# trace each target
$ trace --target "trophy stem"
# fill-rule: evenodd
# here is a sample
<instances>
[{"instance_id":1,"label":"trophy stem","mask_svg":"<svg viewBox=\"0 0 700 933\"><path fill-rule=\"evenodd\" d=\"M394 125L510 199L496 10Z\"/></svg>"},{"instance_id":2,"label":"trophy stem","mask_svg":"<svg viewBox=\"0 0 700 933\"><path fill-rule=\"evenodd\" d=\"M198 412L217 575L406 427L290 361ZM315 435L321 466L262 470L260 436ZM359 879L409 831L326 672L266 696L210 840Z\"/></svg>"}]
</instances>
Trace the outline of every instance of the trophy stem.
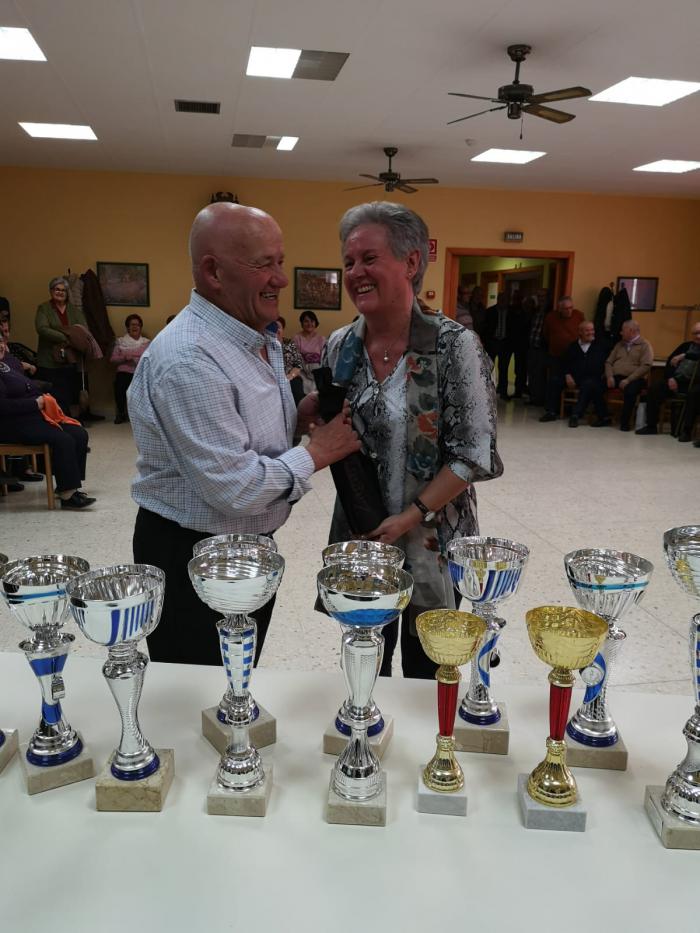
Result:
<instances>
[{"instance_id":1,"label":"trophy stem","mask_svg":"<svg viewBox=\"0 0 700 933\"><path fill-rule=\"evenodd\" d=\"M486 621L487 627L478 649L471 661L469 686L459 710L460 717L470 723L478 725L490 725L498 722L501 718L501 712L490 696L491 672L491 664L498 640L506 624L505 620L495 616L493 605L489 603L473 603L473 613Z\"/></svg>"},{"instance_id":2,"label":"trophy stem","mask_svg":"<svg viewBox=\"0 0 700 933\"><path fill-rule=\"evenodd\" d=\"M550 725L550 739L560 742L564 740L565 731L571 700L574 679L571 671L560 668L554 668L549 675L550 687L549 713Z\"/></svg>"},{"instance_id":3,"label":"trophy stem","mask_svg":"<svg viewBox=\"0 0 700 933\"><path fill-rule=\"evenodd\" d=\"M251 715L250 696L248 689L253 668L257 631L255 620L245 615L239 614L229 616L217 623L223 663L229 684L229 704L226 721L231 725L232 739L220 761L216 779L221 787L235 791L245 791L257 786L265 780L262 760L258 752L250 743L249 728L252 719Z\"/></svg>"},{"instance_id":4,"label":"trophy stem","mask_svg":"<svg viewBox=\"0 0 700 933\"><path fill-rule=\"evenodd\" d=\"M231 712L234 696L234 692L232 686L228 685L218 706L216 714L218 721L224 724L231 724ZM252 620L244 614L234 614L228 616L222 621L233 631L242 630L249 626ZM248 699L251 723L258 719L260 712L259 708L252 695L248 690ZM255 652L253 648L253 657Z\"/></svg>"},{"instance_id":5,"label":"trophy stem","mask_svg":"<svg viewBox=\"0 0 700 933\"><path fill-rule=\"evenodd\" d=\"M385 638L371 628L359 627L343 633L341 645L342 666L349 692L347 715L352 731L347 746L336 761L333 771L333 789L340 797L355 801L368 800L376 796L381 790L381 774L379 762L369 744L367 732L370 720L369 702L379 671Z\"/></svg>"},{"instance_id":6,"label":"trophy stem","mask_svg":"<svg viewBox=\"0 0 700 933\"><path fill-rule=\"evenodd\" d=\"M690 656L696 704L694 712L684 727L683 734L687 743L687 754L668 779L661 800L661 804L667 812L689 823L700 825L700 613L692 618L690 626Z\"/></svg>"},{"instance_id":7,"label":"trophy stem","mask_svg":"<svg viewBox=\"0 0 700 933\"><path fill-rule=\"evenodd\" d=\"M626 637L626 633L617 627L613 620L609 625L609 630L600 652L596 656L590 668L596 669L602 678L597 684L589 684L586 689L582 704L567 726L567 734L579 743L592 747L608 747L617 743L619 736L618 729L608 709L607 702L607 693L612 667Z\"/></svg>"},{"instance_id":8,"label":"trophy stem","mask_svg":"<svg viewBox=\"0 0 700 933\"><path fill-rule=\"evenodd\" d=\"M436 673L437 681L439 733L436 737L437 748L435 754L423 771L423 781L428 788L435 791L451 793L464 787L464 776L461 768L455 757L455 741L453 731L457 705L459 684L461 677L458 667L451 665L441 665Z\"/></svg>"},{"instance_id":9,"label":"trophy stem","mask_svg":"<svg viewBox=\"0 0 700 933\"><path fill-rule=\"evenodd\" d=\"M109 649L108 658L103 667L103 674L113 695L121 717L122 729L120 744L114 754L111 766L111 774L119 780L132 781L144 778L158 770L160 763L158 755L142 734L138 719L138 710L148 658L138 650L132 641L113 645Z\"/></svg>"},{"instance_id":10,"label":"trophy stem","mask_svg":"<svg viewBox=\"0 0 700 933\"><path fill-rule=\"evenodd\" d=\"M26 756L29 763L42 767L49 767L65 763L77 757L83 751L83 745L77 733L64 718L60 700L65 697L65 686L62 674L74 639L73 634L57 633L51 637L28 640L21 643L20 647L25 653L29 664L38 680L42 695L41 718L37 728L29 741Z\"/></svg>"}]
</instances>

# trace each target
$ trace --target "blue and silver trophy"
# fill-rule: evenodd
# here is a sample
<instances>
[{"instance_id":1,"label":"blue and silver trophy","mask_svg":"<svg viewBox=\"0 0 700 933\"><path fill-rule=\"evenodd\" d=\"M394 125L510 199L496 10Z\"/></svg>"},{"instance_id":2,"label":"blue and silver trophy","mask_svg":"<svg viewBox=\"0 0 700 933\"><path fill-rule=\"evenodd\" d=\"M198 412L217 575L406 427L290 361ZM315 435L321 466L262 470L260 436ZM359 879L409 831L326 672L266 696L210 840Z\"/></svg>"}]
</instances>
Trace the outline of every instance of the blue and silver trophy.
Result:
<instances>
[{"instance_id":1,"label":"blue and silver trophy","mask_svg":"<svg viewBox=\"0 0 700 933\"><path fill-rule=\"evenodd\" d=\"M694 691L695 708L683 731L687 746L687 754L667 779L665 788L650 786L646 787L645 804L648 814L664 845L670 848L700 849L700 612L691 619L689 639L691 673ZM700 524L673 528L664 534L663 543L666 561L674 580L689 596L700 599Z\"/></svg>"},{"instance_id":2,"label":"blue and silver trophy","mask_svg":"<svg viewBox=\"0 0 700 933\"><path fill-rule=\"evenodd\" d=\"M81 736L66 720L60 702L65 696L64 669L75 636L61 631L67 615L67 585L77 576L89 570L89 564L81 558L63 555L41 555L8 562L2 569L1 593L14 618L31 631L32 637L19 643L39 683L42 695L40 723L28 743L25 756L28 764L40 769L58 769L53 777L44 780L33 769L27 769L28 789L32 793L91 777L95 771L88 755L76 767L62 768L85 753Z\"/></svg>"},{"instance_id":3,"label":"blue and silver trophy","mask_svg":"<svg viewBox=\"0 0 700 933\"><path fill-rule=\"evenodd\" d=\"M258 749L251 743L249 728L252 720L249 687L254 661L257 630L255 619L248 615L265 605L276 592L282 579L285 563L284 558L265 544L238 541L224 541L203 550L188 563L188 572L194 588L201 600L225 617L217 623L223 663L229 685L230 702L226 718L230 728L230 743L223 754L207 799L208 812L223 815L264 815L272 786L271 768L266 775Z\"/></svg>"},{"instance_id":4,"label":"blue and silver trophy","mask_svg":"<svg viewBox=\"0 0 700 933\"><path fill-rule=\"evenodd\" d=\"M18 742L17 731L13 729L4 731L0 728L0 772L2 772L17 750ZM4 565L8 563L9 559L5 554L0 553L0 580L2 576Z\"/></svg>"},{"instance_id":5,"label":"blue and silver trophy","mask_svg":"<svg viewBox=\"0 0 700 933\"><path fill-rule=\"evenodd\" d=\"M72 581L68 588L71 611L83 634L91 641L108 648L108 656L102 671L119 710L122 726L120 743L111 756L108 768L97 783L97 809L161 809L167 790L172 779L173 757L171 750L163 750L164 762L142 733L138 717L138 708L148 661L147 656L138 650L138 642L154 631L160 619L165 587L165 575L159 568L144 564L127 564L107 567L86 573ZM144 795L143 787L138 784L148 780L154 791L154 802L138 806L138 799ZM114 788L131 785L134 790L127 793L115 793Z\"/></svg>"},{"instance_id":6,"label":"blue and silver trophy","mask_svg":"<svg viewBox=\"0 0 700 933\"><path fill-rule=\"evenodd\" d=\"M502 708L490 697L491 671L500 661L497 644L506 622L496 615L497 608L517 591L530 551L526 546L507 539L474 536L455 539L447 545L448 567L453 584L462 596L472 603L472 612L486 622L486 632L471 662L470 680L468 689L458 711L460 719L469 726L483 727L497 725L502 719ZM508 746L508 733L504 731L502 740L498 740L495 733L488 741L485 733L480 736L457 725L455 729L458 750L506 754Z\"/></svg>"},{"instance_id":7,"label":"blue and silver trophy","mask_svg":"<svg viewBox=\"0 0 700 933\"><path fill-rule=\"evenodd\" d=\"M381 664L384 642L381 630L385 625L396 620L409 603L413 588L413 578L405 571L389 564L347 561L328 566L320 571L317 578L318 591L325 610L342 626L341 663L349 693L347 712L352 732L331 773L327 817L329 822L369 823L384 825L386 817L385 797L370 809L364 805L385 793L385 778L378 759L368 740L367 732L371 717L370 701Z\"/></svg>"},{"instance_id":8,"label":"blue and silver trophy","mask_svg":"<svg viewBox=\"0 0 700 933\"><path fill-rule=\"evenodd\" d=\"M580 549L569 553L563 559L569 584L579 605L583 608L603 618L608 624L607 636L593 663L580 673L587 686L582 704L567 725L567 733L570 738L589 749L619 747L620 755L580 753L576 745L569 745L568 761L569 765L607 768L626 770L627 756L616 725L608 710L607 693L612 666L627 636L618 624L622 617L644 597L654 566L647 560L632 553L600 549Z\"/></svg>"},{"instance_id":9,"label":"blue and silver trophy","mask_svg":"<svg viewBox=\"0 0 700 933\"><path fill-rule=\"evenodd\" d=\"M352 561L385 564L402 568L405 560L405 554L400 548L382 542L365 540L351 540L332 544L323 549L322 555L324 566ZM334 721L334 733L324 735L324 752L331 754L339 754L345 746L345 739L351 735L351 724L347 697L340 707ZM385 732L386 721L374 700L371 696L369 704L370 716L367 734L369 738L375 738L375 750L381 759L392 729L391 717L388 717L389 727Z\"/></svg>"}]
</instances>

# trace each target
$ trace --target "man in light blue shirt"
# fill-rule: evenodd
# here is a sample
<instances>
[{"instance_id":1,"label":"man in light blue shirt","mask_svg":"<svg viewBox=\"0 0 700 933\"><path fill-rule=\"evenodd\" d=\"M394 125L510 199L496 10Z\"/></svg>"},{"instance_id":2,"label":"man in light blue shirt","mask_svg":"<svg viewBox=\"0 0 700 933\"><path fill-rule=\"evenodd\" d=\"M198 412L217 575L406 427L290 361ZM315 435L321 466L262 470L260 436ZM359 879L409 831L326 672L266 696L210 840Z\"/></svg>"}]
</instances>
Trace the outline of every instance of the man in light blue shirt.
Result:
<instances>
[{"instance_id":1,"label":"man in light blue shirt","mask_svg":"<svg viewBox=\"0 0 700 933\"><path fill-rule=\"evenodd\" d=\"M272 533L288 518L293 504L310 488L311 474L359 449L359 443L345 414L318 427L306 424L314 403L300 404L300 430L311 429L308 447L292 447L298 416L285 374L281 344L264 329L279 316L279 292L287 286L281 230L272 217L257 209L229 203L215 203L197 214L189 239L195 288L189 304L152 342L138 365L128 396L129 413L138 450L137 470L131 493L140 507L134 534L134 558L161 567L166 574L166 591L161 623L148 641L152 659L174 662L220 664L220 650L214 624L218 616L201 603L190 584L186 566L196 542L209 535L235 532ZM272 601L258 613L257 662L272 611Z\"/></svg>"}]
</instances>

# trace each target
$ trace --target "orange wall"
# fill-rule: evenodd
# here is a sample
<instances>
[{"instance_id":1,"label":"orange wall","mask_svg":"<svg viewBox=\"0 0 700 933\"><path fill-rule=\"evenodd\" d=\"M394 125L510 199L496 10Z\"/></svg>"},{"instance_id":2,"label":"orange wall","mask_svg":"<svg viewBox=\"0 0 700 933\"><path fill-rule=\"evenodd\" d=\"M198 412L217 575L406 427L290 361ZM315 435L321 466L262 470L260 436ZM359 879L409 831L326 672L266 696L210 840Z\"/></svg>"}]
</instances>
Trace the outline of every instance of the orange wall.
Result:
<instances>
[{"instance_id":1,"label":"orange wall","mask_svg":"<svg viewBox=\"0 0 700 933\"><path fill-rule=\"evenodd\" d=\"M12 302L14 337L34 345L33 316L37 304L47 298L47 280L69 268L82 272L98 260L148 262L150 269L151 308L140 309L147 333L154 334L168 317L187 302L191 282L187 254L187 231L197 210L209 202L210 192L223 189L237 192L241 201L268 210L284 228L289 273L297 265L340 267L337 222L343 211L359 201L358 192L344 193L345 184L217 177L80 172L23 168L0 168L3 241L0 251L0 292ZM575 251L573 300L591 318L599 288L619 275L659 276L659 304L691 304L700 301L696 263L700 250L700 201L602 196L580 193L548 193L437 188L404 199L427 220L432 235L438 238L438 262L430 264L423 288L436 290L435 306L442 306L445 247L502 248L504 229L523 230L526 236L519 249ZM644 334L652 341L657 355L666 355L683 337L685 316L681 311L639 315ZM324 334L351 319L355 312L345 296L341 312L318 312ZM294 308L291 284L282 298L281 309L293 334L298 313ZM122 321L130 309L111 309L114 330L122 333Z\"/></svg>"}]
</instances>

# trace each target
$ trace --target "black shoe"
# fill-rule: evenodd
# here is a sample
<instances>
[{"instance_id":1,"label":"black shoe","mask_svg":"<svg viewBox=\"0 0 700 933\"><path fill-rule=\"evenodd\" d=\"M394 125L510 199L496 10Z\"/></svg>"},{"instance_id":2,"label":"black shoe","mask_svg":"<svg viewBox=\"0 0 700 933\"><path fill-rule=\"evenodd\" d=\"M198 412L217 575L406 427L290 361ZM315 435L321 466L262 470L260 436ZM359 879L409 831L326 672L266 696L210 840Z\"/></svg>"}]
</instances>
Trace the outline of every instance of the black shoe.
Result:
<instances>
[{"instance_id":1,"label":"black shoe","mask_svg":"<svg viewBox=\"0 0 700 933\"><path fill-rule=\"evenodd\" d=\"M606 418L601 418L592 423L592 427L598 428L603 427L611 426L612 422L611 417L604 417Z\"/></svg>"},{"instance_id":2,"label":"black shoe","mask_svg":"<svg viewBox=\"0 0 700 933\"><path fill-rule=\"evenodd\" d=\"M623 432L629 432L630 430L629 424L621 423L619 427L619 430Z\"/></svg>"},{"instance_id":3,"label":"black shoe","mask_svg":"<svg viewBox=\"0 0 700 933\"><path fill-rule=\"evenodd\" d=\"M504 401L510 401L513 397L507 394L499 394L499 398Z\"/></svg>"},{"instance_id":4,"label":"black shoe","mask_svg":"<svg viewBox=\"0 0 700 933\"><path fill-rule=\"evenodd\" d=\"M17 477L20 481L24 483L29 482L29 483L36 482L43 482L45 478L42 474L30 472L26 472Z\"/></svg>"},{"instance_id":5,"label":"black shoe","mask_svg":"<svg viewBox=\"0 0 700 933\"><path fill-rule=\"evenodd\" d=\"M551 412L544 412L546 413L539 418L539 422L550 422L558 419L558 417L555 413Z\"/></svg>"},{"instance_id":6,"label":"black shoe","mask_svg":"<svg viewBox=\"0 0 700 933\"><path fill-rule=\"evenodd\" d=\"M678 441L682 443L686 443L691 441L691 436L690 432L682 431L678 437Z\"/></svg>"},{"instance_id":7,"label":"black shoe","mask_svg":"<svg viewBox=\"0 0 700 933\"><path fill-rule=\"evenodd\" d=\"M61 508L69 510L78 510L86 508L95 503L96 499L88 497L84 494L76 490L68 500L61 499Z\"/></svg>"},{"instance_id":8,"label":"black shoe","mask_svg":"<svg viewBox=\"0 0 700 933\"><path fill-rule=\"evenodd\" d=\"M126 416L122 414L118 414L115 418L114 420L114 424L120 424L126 422L127 420Z\"/></svg>"},{"instance_id":9,"label":"black shoe","mask_svg":"<svg viewBox=\"0 0 700 933\"><path fill-rule=\"evenodd\" d=\"M700 440L697 440L693 442L693 446L696 448L700 448Z\"/></svg>"},{"instance_id":10,"label":"black shoe","mask_svg":"<svg viewBox=\"0 0 700 933\"><path fill-rule=\"evenodd\" d=\"M515 399L522 399L523 397L523 392L516 391L512 397Z\"/></svg>"},{"instance_id":11,"label":"black shoe","mask_svg":"<svg viewBox=\"0 0 700 933\"><path fill-rule=\"evenodd\" d=\"M579 425L579 419L575 416L571 416L568 422L568 426L571 428L577 428Z\"/></svg>"},{"instance_id":12,"label":"black shoe","mask_svg":"<svg viewBox=\"0 0 700 933\"><path fill-rule=\"evenodd\" d=\"M635 433L637 435L645 435L643 436L652 435L657 435L658 431L656 427L650 426L648 425L636 430Z\"/></svg>"},{"instance_id":13,"label":"black shoe","mask_svg":"<svg viewBox=\"0 0 700 933\"><path fill-rule=\"evenodd\" d=\"M6 484L8 492L19 492L23 491L25 487L22 483L17 482L13 480L13 481Z\"/></svg>"},{"instance_id":14,"label":"black shoe","mask_svg":"<svg viewBox=\"0 0 700 933\"><path fill-rule=\"evenodd\" d=\"M87 411L83 412L81 419L86 422L93 422L105 420L105 416L100 414L94 413L88 409Z\"/></svg>"}]
</instances>

